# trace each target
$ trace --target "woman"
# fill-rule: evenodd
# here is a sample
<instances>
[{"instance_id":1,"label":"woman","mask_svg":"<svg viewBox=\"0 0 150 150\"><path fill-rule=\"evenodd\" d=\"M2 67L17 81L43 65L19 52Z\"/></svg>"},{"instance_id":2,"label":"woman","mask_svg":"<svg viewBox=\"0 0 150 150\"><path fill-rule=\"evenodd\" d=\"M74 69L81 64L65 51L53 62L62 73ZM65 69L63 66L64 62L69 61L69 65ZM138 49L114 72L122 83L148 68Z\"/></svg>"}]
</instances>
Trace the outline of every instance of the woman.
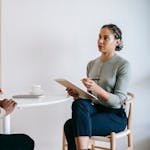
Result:
<instances>
[{"instance_id":1,"label":"woman","mask_svg":"<svg viewBox=\"0 0 150 150\"><path fill-rule=\"evenodd\" d=\"M34 148L34 142L28 135L22 134L12 134L8 135L4 134L0 134L0 150L33 150ZM13 111L16 105L16 102L11 99L3 99L5 100L0 100L0 118L4 117L9 114ZM2 90L0 88L0 94L2 94Z\"/></svg>"},{"instance_id":2,"label":"woman","mask_svg":"<svg viewBox=\"0 0 150 150\"><path fill-rule=\"evenodd\" d=\"M100 57L96 58L96 59L89 62L87 66L87 77L82 80L83 83L87 89L89 91L93 94L98 97L99 101L100 102L92 104L90 99L82 99L78 97L78 93L73 89L67 88L68 94L74 97L75 100L72 105L72 119L70 119L65 123L64 128L65 133L68 144L68 150L88 150L88 145L89 137L93 135L100 135L104 136L109 134L113 131L115 132L119 132L125 129L127 122L127 118L123 106L125 101L127 97L127 89L129 84L130 76L130 66L128 61L116 54L116 51L120 51L122 48L122 33L120 29L116 25L112 24L108 24L103 26L100 31L99 35L98 42L97 42L99 50L101 53Z\"/></svg>"}]
</instances>

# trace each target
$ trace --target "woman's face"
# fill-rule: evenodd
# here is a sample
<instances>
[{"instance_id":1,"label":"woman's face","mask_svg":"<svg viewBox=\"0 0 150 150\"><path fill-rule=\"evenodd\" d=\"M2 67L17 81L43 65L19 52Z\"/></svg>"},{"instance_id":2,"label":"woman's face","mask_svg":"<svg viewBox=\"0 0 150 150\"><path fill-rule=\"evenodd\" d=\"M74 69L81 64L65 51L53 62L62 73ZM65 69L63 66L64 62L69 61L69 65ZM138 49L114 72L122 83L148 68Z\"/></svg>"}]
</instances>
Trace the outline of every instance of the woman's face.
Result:
<instances>
[{"instance_id":1,"label":"woman's face","mask_svg":"<svg viewBox=\"0 0 150 150\"><path fill-rule=\"evenodd\" d=\"M106 27L104 28L102 28L99 34L98 43L97 41L98 45L99 51L103 53L109 53L114 52L117 45L120 44L120 39L115 39L114 35L113 35L111 30L110 30Z\"/></svg>"}]
</instances>

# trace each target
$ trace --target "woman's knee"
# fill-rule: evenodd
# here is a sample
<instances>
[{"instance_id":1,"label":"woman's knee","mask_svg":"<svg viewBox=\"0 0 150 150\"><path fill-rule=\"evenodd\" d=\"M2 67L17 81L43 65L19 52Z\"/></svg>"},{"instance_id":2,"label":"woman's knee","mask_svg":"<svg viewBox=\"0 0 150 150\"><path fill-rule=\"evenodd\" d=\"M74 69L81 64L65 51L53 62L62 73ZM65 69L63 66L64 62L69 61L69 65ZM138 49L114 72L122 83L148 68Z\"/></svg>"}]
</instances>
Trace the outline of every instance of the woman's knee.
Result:
<instances>
[{"instance_id":1,"label":"woman's knee","mask_svg":"<svg viewBox=\"0 0 150 150\"><path fill-rule=\"evenodd\" d=\"M20 136L20 139L21 137L24 144L27 148L28 149L33 150L34 148L34 144L35 144L33 139L29 136L25 134L21 134L17 136Z\"/></svg>"},{"instance_id":2,"label":"woman's knee","mask_svg":"<svg viewBox=\"0 0 150 150\"><path fill-rule=\"evenodd\" d=\"M89 110L90 104L91 106L91 101L87 99L77 99L79 100L75 100L72 104L72 111L77 111L78 112L80 110L85 110L83 111L88 110Z\"/></svg>"},{"instance_id":3,"label":"woman's knee","mask_svg":"<svg viewBox=\"0 0 150 150\"><path fill-rule=\"evenodd\" d=\"M29 144L30 142L31 147L34 147L34 141L30 136L26 135L23 136L25 136L27 141L28 141Z\"/></svg>"},{"instance_id":4,"label":"woman's knee","mask_svg":"<svg viewBox=\"0 0 150 150\"><path fill-rule=\"evenodd\" d=\"M25 134L11 134L9 135L1 135L1 142L3 142L3 145L0 146L0 149L4 150L3 149L3 147L8 147L5 149L9 149L22 150L33 150L34 148L34 140L32 138ZM9 140L9 145L6 145L6 141L7 143Z\"/></svg>"},{"instance_id":5,"label":"woman's knee","mask_svg":"<svg viewBox=\"0 0 150 150\"><path fill-rule=\"evenodd\" d=\"M64 130L65 134L71 131L69 130L72 130L72 119L70 119L66 121L64 125Z\"/></svg>"}]
</instances>

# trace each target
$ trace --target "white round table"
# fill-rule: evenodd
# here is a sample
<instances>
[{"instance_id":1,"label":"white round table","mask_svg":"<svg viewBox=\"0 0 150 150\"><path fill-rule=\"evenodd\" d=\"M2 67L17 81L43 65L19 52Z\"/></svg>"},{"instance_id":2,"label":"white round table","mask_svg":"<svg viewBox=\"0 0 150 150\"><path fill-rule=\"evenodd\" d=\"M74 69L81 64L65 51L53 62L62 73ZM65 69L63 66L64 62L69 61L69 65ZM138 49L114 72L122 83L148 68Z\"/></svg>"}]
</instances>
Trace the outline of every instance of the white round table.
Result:
<instances>
[{"instance_id":1,"label":"white round table","mask_svg":"<svg viewBox=\"0 0 150 150\"><path fill-rule=\"evenodd\" d=\"M17 106L15 107L20 108L34 107L41 106L45 106L54 104L61 103L71 100L72 100L72 97L58 96L41 96L43 97L35 98L19 98L13 99L17 102ZM10 134L11 132L11 126L10 119L11 115L8 115L4 117L3 120L3 131L1 131L5 134Z\"/></svg>"}]
</instances>

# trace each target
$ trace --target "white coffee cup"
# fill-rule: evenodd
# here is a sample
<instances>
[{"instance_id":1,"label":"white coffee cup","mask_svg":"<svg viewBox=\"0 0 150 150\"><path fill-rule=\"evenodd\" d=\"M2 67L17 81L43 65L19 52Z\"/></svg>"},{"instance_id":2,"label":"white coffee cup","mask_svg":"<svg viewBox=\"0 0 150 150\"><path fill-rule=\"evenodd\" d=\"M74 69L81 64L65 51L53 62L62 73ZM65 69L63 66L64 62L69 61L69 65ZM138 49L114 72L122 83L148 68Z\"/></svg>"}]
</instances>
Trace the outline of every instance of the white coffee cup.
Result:
<instances>
[{"instance_id":1,"label":"white coffee cup","mask_svg":"<svg viewBox=\"0 0 150 150\"><path fill-rule=\"evenodd\" d=\"M33 86L32 84L31 93L31 94L36 95L42 95L44 91L42 90L41 85L38 85L34 84Z\"/></svg>"}]
</instances>

